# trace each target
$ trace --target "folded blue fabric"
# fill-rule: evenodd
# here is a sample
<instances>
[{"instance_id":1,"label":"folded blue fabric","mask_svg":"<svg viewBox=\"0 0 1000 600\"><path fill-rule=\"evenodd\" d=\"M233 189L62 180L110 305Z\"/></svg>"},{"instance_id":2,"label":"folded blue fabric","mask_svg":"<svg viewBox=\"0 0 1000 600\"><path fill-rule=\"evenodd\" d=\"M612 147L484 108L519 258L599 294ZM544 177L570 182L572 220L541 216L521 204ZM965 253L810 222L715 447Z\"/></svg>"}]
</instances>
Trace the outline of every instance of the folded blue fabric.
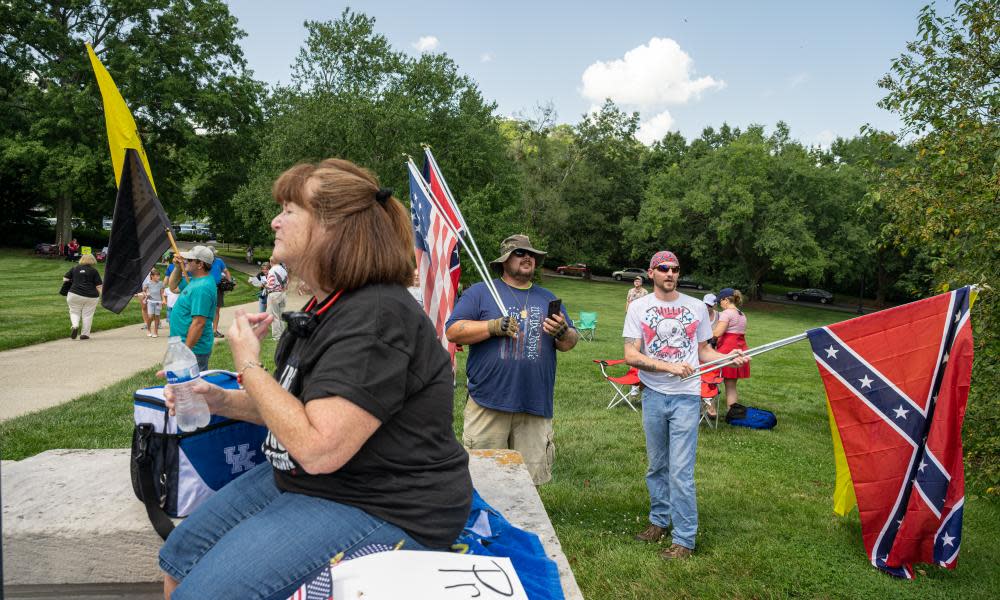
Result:
<instances>
[{"instance_id":1,"label":"folded blue fabric","mask_svg":"<svg viewBox=\"0 0 1000 600\"><path fill-rule=\"evenodd\" d=\"M504 557L509 558L530 600L564 600L558 568L555 562L548 557L537 534L517 528L481 498L477 491L473 490L472 508L465 528L453 547L464 549L466 545L470 554Z\"/></svg>"}]
</instances>

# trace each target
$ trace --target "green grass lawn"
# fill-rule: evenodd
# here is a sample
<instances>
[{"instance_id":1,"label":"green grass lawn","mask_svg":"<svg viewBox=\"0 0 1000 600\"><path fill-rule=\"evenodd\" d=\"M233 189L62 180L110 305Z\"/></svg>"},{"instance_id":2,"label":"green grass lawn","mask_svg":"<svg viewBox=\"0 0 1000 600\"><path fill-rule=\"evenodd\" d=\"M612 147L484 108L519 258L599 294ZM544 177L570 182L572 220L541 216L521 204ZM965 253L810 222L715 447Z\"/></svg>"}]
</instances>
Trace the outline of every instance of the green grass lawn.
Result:
<instances>
[{"instance_id":1,"label":"green grass lawn","mask_svg":"<svg viewBox=\"0 0 1000 600\"><path fill-rule=\"evenodd\" d=\"M961 557L956 572L922 565L916 581L900 581L879 573L866 562L856 511L844 519L831 514L834 467L822 385L806 341L754 358L751 380L741 383L742 402L774 411L780 423L773 431L751 431L720 425L719 430L701 428L697 472L700 523L697 552L691 561L668 563L658 558L659 547L633 541L632 536L647 523L648 499L644 478L646 462L640 416L626 407L605 410L612 391L591 360L621 358L625 294L629 285L548 278L544 284L562 298L574 319L582 309L599 312L596 342L581 342L573 352L560 355L556 391L556 460L553 482L538 489L585 596L590 599L715 598L991 598L1000 587L1000 575L993 562L1000 544L1000 504L996 499L968 496ZM16 460L50 448L126 447L131 437L132 390L156 383L152 369L102 391L55 408L0 424L0 456ZM807 307L765 304L747 306L750 344L755 346L843 318L843 314ZM227 345L218 343L212 358L212 368L231 364ZM460 432L465 389L460 385L455 394L456 433ZM465 353L459 353L459 382L463 384ZM268 341L263 354L269 359L274 346Z\"/></svg>"},{"instance_id":2,"label":"green grass lawn","mask_svg":"<svg viewBox=\"0 0 1000 600\"><path fill-rule=\"evenodd\" d=\"M35 257L29 249L0 249L0 278L5 283L0 298L0 351L67 337L71 331L66 299L58 294L63 276L75 263L59 259ZM118 315L98 306L91 329L95 332L143 322L138 301L133 301ZM257 291L246 283L246 278L235 276L237 281L237 289L227 293L226 304L233 305L254 301ZM103 278L105 264L98 263L97 268ZM162 275L166 269L162 264L159 268Z\"/></svg>"}]
</instances>

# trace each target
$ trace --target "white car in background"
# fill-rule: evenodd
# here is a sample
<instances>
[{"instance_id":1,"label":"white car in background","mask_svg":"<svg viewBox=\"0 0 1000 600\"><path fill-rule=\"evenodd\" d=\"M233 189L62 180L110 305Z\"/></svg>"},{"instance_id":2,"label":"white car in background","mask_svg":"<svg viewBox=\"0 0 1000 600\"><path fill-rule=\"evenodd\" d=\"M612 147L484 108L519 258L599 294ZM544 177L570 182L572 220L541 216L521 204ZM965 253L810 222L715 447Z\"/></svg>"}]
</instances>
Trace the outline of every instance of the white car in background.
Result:
<instances>
[{"instance_id":1,"label":"white car in background","mask_svg":"<svg viewBox=\"0 0 1000 600\"><path fill-rule=\"evenodd\" d=\"M632 281L637 277L641 277L645 284L649 279L647 271L640 268L625 268L623 269L612 273L612 277L617 281L627 280Z\"/></svg>"}]
</instances>

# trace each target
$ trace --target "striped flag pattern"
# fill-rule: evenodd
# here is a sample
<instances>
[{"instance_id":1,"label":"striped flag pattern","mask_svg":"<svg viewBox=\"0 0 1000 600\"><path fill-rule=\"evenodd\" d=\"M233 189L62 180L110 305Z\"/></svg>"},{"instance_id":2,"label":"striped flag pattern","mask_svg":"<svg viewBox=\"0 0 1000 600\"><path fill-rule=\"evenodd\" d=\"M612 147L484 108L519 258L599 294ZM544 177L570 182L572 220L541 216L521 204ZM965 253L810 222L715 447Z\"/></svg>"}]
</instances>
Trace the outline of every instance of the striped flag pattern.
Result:
<instances>
[{"instance_id":1,"label":"striped flag pattern","mask_svg":"<svg viewBox=\"0 0 1000 600\"><path fill-rule=\"evenodd\" d=\"M166 231L170 226L170 222L163 209L153 188L137 150L133 148L126 148L111 230L101 303L104 308L119 314L141 287L143 281L158 259L170 246Z\"/></svg>"},{"instance_id":2,"label":"striped flag pattern","mask_svg":"<svg viewBox=\"0 0 1000 600\"><path fill-rule=\"evenodd\" d=\"M458 251L458 239L438 210L433 207L430 196L433 192L422 174L409 163L411 215L414 234L414 251L422 289L424 309L434 325L439 340L454 360L455 345L448 342L444 334L445 324L453 311L461 269ZM444 205L443 198L435 195L435 199Z\"/></svg>"}]
</instances>

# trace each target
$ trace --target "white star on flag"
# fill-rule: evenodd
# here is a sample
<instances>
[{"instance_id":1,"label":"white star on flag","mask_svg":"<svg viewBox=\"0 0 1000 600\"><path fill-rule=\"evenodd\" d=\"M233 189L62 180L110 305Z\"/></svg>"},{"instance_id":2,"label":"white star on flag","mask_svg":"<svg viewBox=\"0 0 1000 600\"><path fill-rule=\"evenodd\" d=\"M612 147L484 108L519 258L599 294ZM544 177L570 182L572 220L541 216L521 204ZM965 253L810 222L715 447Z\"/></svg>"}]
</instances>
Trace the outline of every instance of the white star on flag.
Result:
<instances>
[{"instance_id":1,"label":"white star on flag","mask_svg":"<svg viewBox=\"0 0 1000 600\"><path fill-rule=\"evenodd\" d=\"M896 418L906 419L909 410L904 409L901 404L897 409L893 409L896 415Z\"/></svg>"},{"instance_id":2,"label":"white star on flag","mask_svg":"<svg viewBox=\"0 0 1000 600\"><path fill-rule=\"evenodd\" d=\"M873 380L868 378L867 374L865 374L863 378L858 380L861 385L862 390L863 389L867 388L871 389L871 384Z\"/></svg>"},{"instance_id":3,"label":"white star on flag","mask_svg":"<svg viewBox=\"0 0 1000 600\"><path fill-rule=\"evenodd\" d=\"M839 351L839 349L835 349L831 344L831 346L825 349L828 358L836 359L836 356Z\"/></svg>"},{"instance_id":4,"label":"white star on flag","mask_svg":"<svg viewBox=\"0 0 1000 600\"><path fill-rule=\"evenodd\" d=\"M953 546L953 541L956 537L948 535L946 531L942 537L942 544L946 546Z\"/></svg>"},{"instance_id":5,"label":"white star on flag","mask_svg":"<svg viewBox=\"0 0 1000 600\"><path fill-rule=\"evenodd\" d=\"M926 462L922 460L920 466L919 464L918 470L922 472L927 465L927 463Z\"/></svg>"},{"instance_id":6,"label":"white star on flag","mask_svg":"<svg viewBox=\"0 0 1000 600\"><path fill-rule=\"evenodd\" d=\"M960 318L960 311L957 311L955 314L954 318L954 322L957 323L959 322Z\"/></svg>"},{"instance_id":7,"label":"white star on flag","mask_svg":"<svg viewBox=\"0 0 1000 600\"><path fill-rule=\"evenodd\" d=\"M942 361L943 363L947 363L948 359L949 359L949 355L947 354L946 353L943 357Z\"/></svg>"}]
</instances>

